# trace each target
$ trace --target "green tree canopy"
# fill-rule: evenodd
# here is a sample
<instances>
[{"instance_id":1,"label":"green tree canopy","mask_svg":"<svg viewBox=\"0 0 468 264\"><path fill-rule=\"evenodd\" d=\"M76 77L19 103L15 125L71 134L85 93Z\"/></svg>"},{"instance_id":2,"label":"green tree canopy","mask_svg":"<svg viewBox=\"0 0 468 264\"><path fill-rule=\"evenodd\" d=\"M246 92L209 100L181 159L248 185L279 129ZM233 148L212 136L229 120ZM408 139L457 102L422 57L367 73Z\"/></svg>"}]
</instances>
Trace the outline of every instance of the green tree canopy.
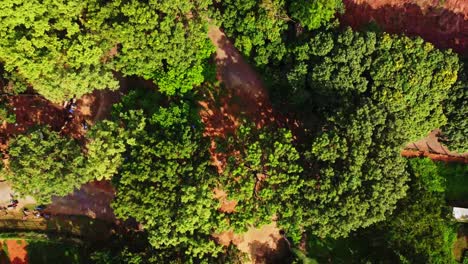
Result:
<instances>
[{"instance_id":1,"label":"green tree canopy","mask_svg":"<svg viewBox=\"0 0 468 264\"><path fill-rule=\"evenodd\" d=\"M294 145L291 131L282 128L266 127L259 129L252 123L247 123L238 128L235 134L230 136L226 143L231 154L221 181L222 188L227 191L228 199L237 201L235 212L227 215L230 225L235 231L240 232L246 231L248 225L259 226L270 223L275 216L279 226L288 230L289 234L299 240L301 233L300 229L302 212L297 197L302 186L301 174L303 170L299 163L300 156Z\"/></svg>"},{"instance_id":2,"label":"green tree canopy","mask_svg":"<svg viewBox=\"0 0 468 264\"><path fill-rule=\"evenodd\" d=\"M108 146L124 146L125 152L117 151L111 154L122 163L114 180L117 194L112 206L117 217L124 219L133 218L142 224L148 235L149 242L154 249L177 253L193 260L213 257L219 254L222 248L212 240L211 235L218 227L217 202L212 195L216 184L216 170L210 164L207 141L201 135L202 129L198 120L192 118L194 109L186 103L171 103L166 107L152 105L152 109L142 109L135 105L135 101L125 100L118 106L112 121L106 121L101 128L109 131L93 134L95 142L113 142ZM108 155L109 151L101 148L102 156Z\"/></svg>"},{"instance_id":3,"label":"green tree canopy","mask_svg":"<svg viewBox=\"0 0 468 264\"><path fill-rule=\"evenodd\" d=\"M267 0L256 1L254 0L217 0L214 6L216 9L214 15L221 24L228 36L234 38L235 46L245 55L253 60L257 66L264 66L273 61L281 61L288 51L286 47L286 39L288 34L295 34L295 32L288 32L288 28L292 28L294 23L290 16L297 18L308 28L314 29L325 23L332 18L336 10L342 6L341 0L326 1L320 0L303 1ZM288 6L290 6L290 14L288 11Z\"/></svg>"},{"instance_id":4,"label":"green tree canopy","mask_svg":"<svg viewBox=\"0 0 468 264\"><path fill-rule=\"evenodd\" d=\"M67 0L24 1L12 0L5 0L0 7L0 63L3 63L8 76L17 82L31 86L47 98L56 102L70 97L75 94L79 96L97 89L112 88L117 88L118 83L113 77L110 65L103 63L103 59L111 48L112 43L105 41L95 32L91 31L84 24L87 1Z\"/></svg>"},{"instance_id":5,"label":"green tree canopy","mask_svg":"<svg viewBox=\"0 0 468 264\"><path fill-rule=\"evenodd\" d=\"M421 178L426 172L426 168L421 165L421 160L413 159L409 161L410 167L413 177L408 197L407 197L398 204L399 208L384 226L383 230L387 230L386 236L388 240L388 246L399 256L403 263L456 263L453 254L453 244L456 239L456 224L450 221L452 220L450 207L446 205L443 189L433 190L434 184L439 184L437 179L435 183L427 182L427 179ZM427 160L426 165L429 165L430 160Z\"/></svg>"},{"instance_id":6,"label":"green tree canopy","mask_svg":"<svg viewBox=\"0 0 468 264\"><path fill-rule=\"evenodd\" d=\"M301 0L297 1L292 1L290 5L290 12L292 17L300 22L306 27L311 30L316 29L323 25L332 19L337 11L344 9L342 0Z\"/></svg>"},{"instance_id":7,"label":"green tree canopy","mask_svg":"<svg viewBox=\"0 0 468 264\"><path fill-rule=\"evenodd\" d=\"M186 1L160 1L152 0L148 1L138 0L106 1L90 0L93 4L89 6L87 25L94 30L100 33L101 37L119 46L118 55L115 60L115 68L126 75L137 75L155 81L161 91L170 95L177 93L184 93L203 82L208 60L214 49L207 36L207 22L204 13L210 3L206 0Z\"/></svg>"},{"instance_id":8,"label":"green tree canopy","mask_svg":"<svg viewBox=\"0 0 468 264\"><path fill-rule=\"evenodd\" d=\"M366 100L371 99L373 104L377 104L389 114L389 118L393 119L404 128L402 137L407 141L417 140L425 136L428 132L445 124L446 120L443 110L443 103L456 80L459 68L458 57L450 51L441 51L419 38L413 39L407 37L384 34L354 32L349 28L341 32L321 32L308 41L298 43L293 49L291 58L285 60L280 68L272 71L276 71L277 81L271 80L281 91L281 98L288 98L304 108L309 108L320 116L325 117L339 109L352 112Z\"/></svg>"},{"instance_id":9,"label":"green tree canopy","mask_svg":"<svg viewBox=\"0 0 468 264\"><path fill-rule=\"evenodd\" d=\"M449 92L447 98L444 102L443 109L447 119L447 124L442 127L443 138L442 141L448 146L450 150L460 153L468 152L468 75L468 65L465 63L460 74L457 82Z\"/></svg>"},{"instance_id":10,"label":"green tree canopy","mask_svg":"<svg viewBox=\"0 0 468 264\"><path fill-rule=\"evenodd\" d=\"M26 135L20 135L12 139L9 143L9 168L2 169L2 173L6 179L12 183L14 190L23 196L30 195L36 199L38 203L46 204L51 202L51 196L65 196L93 178L94 176L84 173L85 159L78 144L74 140L63 137L46 127L37 128Z\"/></svg>"},{"instance_id":11,"label":"green tree canopy","mask_svg":"<svg viewBox=\"0 0 468 264\"><path fill-rule=\"evenodd\" d=\"M330 127L313 141L311 150L306 155L311 169L305 173L305 186L303 195L306 218L304 224L313 234L323 237L329 236L334 237L346 236L352 231L385 220L386 215L390 213L395 209L397 201L405 196L407 187L408 176L405 170L405 162L399 153L400 142L397 135L399 131L386 131L391 127L395 125L388 120L385 112L371 104L366 104L351 114L340 112L330 120Z\"/></svg>"}]
</instances>

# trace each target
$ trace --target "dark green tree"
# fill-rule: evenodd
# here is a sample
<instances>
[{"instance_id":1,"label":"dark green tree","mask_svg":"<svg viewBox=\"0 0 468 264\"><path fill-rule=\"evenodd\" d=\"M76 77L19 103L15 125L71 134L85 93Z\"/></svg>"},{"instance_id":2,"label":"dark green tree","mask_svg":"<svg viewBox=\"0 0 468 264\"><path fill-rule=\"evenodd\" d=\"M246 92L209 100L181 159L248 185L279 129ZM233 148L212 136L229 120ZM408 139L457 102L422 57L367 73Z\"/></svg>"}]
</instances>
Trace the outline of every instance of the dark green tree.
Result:
<instances>
[{"instance_id":1,"label":"dark green tree","mask_svg":"<svg viewBox=\"0 0 468 264\"><path fill-rule=\"evenodd\" d=\"M214 5L215 11L213 15L219 22L229 37L234 38L235 46L245 55L253 60L257 66L264 66L274 61L281 61L288 52L286 43L287 35L295 34L295 32L289 32L288 29L294 27L295 22L291 17L297 18L308 28L314 29L325 23L332 18L336 10L343 4L338 0L328 1L317 0L305 1L263 0L260 1L250 0L217 0ZM290 8L288 13L288 5Z\"/></svg>"},{"instance_id":2,"label":"dark green tree","mask_svg":"<svg viewBox=\"0 0 468 264\"><path fill-rule=\"evenodd\" d=\"M468 152L468 109L468 67L466 63L460 72L458 80L449 92L446 100L444 101L443 110L447 118L447 123L442 128L442 142L448 146L450 150L460 153Z\"/></svg>"},{"instance_id":3,"label":"dark green tree","mask_svg":"<svg viewBox=\"0 0 468 264\"><path fill-rule=\"evenodd\" d=\"M331 124L326 131L314 140L311 150L306 153L306 158L309 163L310 170L306 171L303 194L303 207L306 215L304 225L315 235L322 237L328 236L333 237L347 236L351 231L385 220L386 215L390 213L395 209L397 201L406 195L408 175L405 170L405 161L399 154L401 143L398 139L398 131L387 131L389 127L395 126L386 118L387 114L377 106L366 104L351 114L339 113L329 120Z\"/></svg>"},{"instance_id":4,"label":"dark green tree","mask_svg":"<svg viewBox=\"0 0 468 264\"><path fill-rule=\"evenodd\" d=\"M453 254L453 244L456 239L456 230L457 225L452 222L450 207L446 205L443 190L433 188L434 184L438 184L438 180L434 183L421 179L421 175L424 175L426 169L422 166L420 161L414 159L409 161L410 169L413 173L413 177L408 197L401 201L398 205L400 209L396 211L385 226L384 230L387 230L387 239L389 246L400 258L402 263L456 263ZM427 160L426 164L429 164L430 160Z\"/></svg>"}]
</instances>

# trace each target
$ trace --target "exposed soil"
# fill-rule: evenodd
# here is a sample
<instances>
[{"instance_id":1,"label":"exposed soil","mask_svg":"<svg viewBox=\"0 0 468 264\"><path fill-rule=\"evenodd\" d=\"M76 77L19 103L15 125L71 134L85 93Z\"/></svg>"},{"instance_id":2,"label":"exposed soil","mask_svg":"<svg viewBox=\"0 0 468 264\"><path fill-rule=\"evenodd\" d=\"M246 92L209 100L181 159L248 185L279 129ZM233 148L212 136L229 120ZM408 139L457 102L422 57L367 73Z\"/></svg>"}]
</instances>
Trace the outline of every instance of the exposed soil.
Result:
<instances>
[{"instance_id":1,"label":"exposed soil","mask_svg":"<svg viewBox=\"0 0 468 264\"><path fill-rule=\"evenodd\" d=\"M440 129L435 129L425 138L415 142L406 145L406 149L401 152L401 155L408 158L421 157L427 157L431 159L436 161L451 162L455 162L468 164L468 153L462 153L464 154L456 153L451 151L445 146L440 143L437 136L440 132Z\"/></svg>"},{"instance_id":2,"label":"exposed soil","mask_svg":"<svg viewBox=\"0 0 468 264\"><path fill-rule=\"evenodd\" d=\"M396 34L405 34L409 36L419 36L432 43L439 48L451 48L458 53L466 57L468 56L468 1L464 0L446 0L442 1L438 0L344 0L346 11L340 18L342 25L348 25L356 29L360 29L365 26L370 22L375 22L383 31Z\"/></svg>"},{"instance_id":3,"label":"exposed soil","mask_svg":"<svg viewBox=\"0 0 468 264\"><path fill-rule=\"evenodd\" d=\"M115 222L116 218L110 205L115 195L115 191L109 181L95 181L83 185L79 190L75 190L73 193L63 197L53 197L51 204L47 206L45 212L54 215L84 215L94 219L96 218L110 222Z\"/></svg>"},{"instance_id":4,"label":"exposed soil","mask_svg":"<svg viewBox=\"0 0 468 264\"><path fill-rule=\"evenodd\" d=\"M289 244L286 240L283 235L281 235L274 221L272 224L266 225L259 228L250 227L244 234L235 234L231 231L224 232L220 234L212 235L220 245L229 246L232 242L242 252L247 254L249 257L249 261L244 263L283 263L289 254Z\"/></svg>"},{"instance_id":5,"label":"exposed soil","mask_svg":"<svg viewBox=\"0 0 468 264\"><path fill-rule=\"evenodd\" d=\"M8 251L7 255L9 259L0 259L1 264L5 263L18 264L25 264L29 263L27 249L26 251L27 243L25 240L7 239L9 240L5 240L1 241L2 247L6 247ZM5 251L1 253L5 254ZM2 250L1 248L0 251Z\"/></svg>"},{"instance_id":6,"label":"exposed soil","mask_svg":"<svg viewBox=\"0 0 468 264\"><path fill-rule=\"evenodd\" d=\"M220 204L219 210L222 212L227 213L231 213L235 212L235 208L237 204L237 201L233 200L228 200L227 198L227 194L224 190L216 188L214 190L214 198L218 200L219 200Z\"/></svg>"}]
</instances>

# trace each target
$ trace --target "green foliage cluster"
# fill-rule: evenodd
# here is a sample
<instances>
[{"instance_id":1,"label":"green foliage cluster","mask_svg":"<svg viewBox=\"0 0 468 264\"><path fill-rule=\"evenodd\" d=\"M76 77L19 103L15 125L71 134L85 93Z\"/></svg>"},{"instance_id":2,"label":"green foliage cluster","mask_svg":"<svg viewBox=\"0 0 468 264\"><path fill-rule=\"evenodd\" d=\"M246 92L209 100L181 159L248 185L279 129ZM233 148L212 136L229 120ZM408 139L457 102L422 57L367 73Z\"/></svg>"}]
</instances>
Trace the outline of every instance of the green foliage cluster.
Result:
<instances>
[{"instance_id":1,"label":"green foliage cluster","mask_svg":"<svg viewBox=\"0 0 468 264\"><path fill-rule=\"evenodd\" d=\"M12 111L8 105L3 101L5 100L0 99L0 123L2 123L4 122L12 124L16 122L16 116Z\"/></svg>"},{"instance_id":2,"label":"green foliage cluster","mask_svg":"<svg viewBox=\"0 0 468 264\"><path fill-rule=\"evenodd\" d=\"M0 10L2 21L0 28L0 63L4 65L5 72L4 76L19 85L18 90L25 90L19 87L29 86L50 100L57 102L75 95L79 96L97 89L118 89L118 83L111 71L118 71L126 75L135 75L155 81L162 92L169 94L183 93L202 83L209 68L207 62L214 49L207 36L207 21L205 11L211 2L205 0L172 2L128 0L120 1L101 1L97 0L73 1L54 0L40 1L25 1L8 0L3 2Z\"/></svg>"},{"instance_id":3,"label":"green foliage cluster","mask_svg":"<svg viewBox=\"0 0 468 264\"><path fill-rule=\"evenodd\" d=\"M30 195L34 197L39 204L47 204L51 202L52 196L65 196L93 178L93 176L85 173L86 160L81 151L81 147L73 140L64 137L46 127L40 127L35 129L26 135L20 135L10 141L8 153L9 159L9 167L2 170L2 176L11 182L16 192L21 195Z\"/></svg>"},{"instance_id":4,"label":"green foliage cluster","mask_svg":"<svg viewBox=\"0 0 468 264\"><path fill-rule=\"evenodd\" d=\"M442 175L428 175L435 173L434 166L439 166L439 163L435 163L428 159L410 159L406 169L410 177L409 188L405 197L398 202L396 210L386 215L386 220L370 227L353 232L347 238L331 239L321 239L315 236L309 236L308 249L309 256L316 258L319 262L328 261L335 263L456 263L453 254L453 245L457 235L457 226L451 216L450 208L446 204L444 195L445 187L439 188L442 180Z\"/></svg>"},{"instance_id":5,"label":"green foliage cluster","mask_svg":"<svg viewBox=\"0 0 468 264\"><path fill-rule=\"evenodd\" d=\"M155 250L173 252L187 257L187 261L215 257L221 252L221 248L209 237L216 229L218 218L216 211L217 202L213 197L213 190L216 185L216 170L210 164L207 141L201 137L201 129L198 121L193 119L193 110L188 103L171 103L166 107L153 104L152 109L142 109L133 101L125 100L117 106L113 121L104 121L97 129L97 133L92 133L92 141L99 142L93 150L97 157L108 157L110 161L101 167L107 178L118 171L117 175L113 180L118 191L112 206L117 217L124 219L132 218L141 223L148 234L148 241ZM106 171L105 166L111 167ZM108 148L98 147L104 145Z\"/></svg>"},{"instance_id":6,"label":"green foliage cluster","mask_svg":"<svg viewBox=\"0 0 468 264\"><path fill-rule=\"evenodd\" d=\"M0 8L0 17L2 22L0 26L0 61L4 66L6 72L18 83L34 87L35 90L49 99L56 102L75 94L80 95L91 92L95 89L116 88L117 83L112 74L110 66L101 60L112 46L84 24L87 1L79 1L75 0L67 1L60 0L30 1L4 0Z\"/></svg>"},{"instance_id":7,"label":"green foliage cluster","mask_svg":"<svg viewBox=\"0 0 468 264\"><path fill-rule=\"evenodd\" d=\"M442 141L448 146L450 150L460 153L468 152L468 99L468 65L465 63L461 71L457 82L448 93L448 97L444 102L444 113L447 117L447 124L442 127L443 136Z\"/></svg>"},{"instance_id":8,"label":"green foliage cluster","mask_svg":"<svg viewBox=\"0 0 468 264\"><path fill-rule=\"evenodd\" d=\"M418 160L413 159L409 161L410 169L414 174L409 195L399 204L399 208L384 227L388 230L387 236L389 245L400 258L402 263L456 263L453 254L453 245L456 238L456 226L451 220L451 211L445 202L443 190L433 190L433 185L424 180L424 175L427 171Z\"/></svg>"},{"instance_id":9,"label":"green foliage cluster","mask_svg":"<svg viewBox=\"0 0 468 264\"><path fill-rule=\"evenodd\" d=\"M292 28L302 26L311 29L315 29L328 22L343 5L341 0L310 0L296 1L274 0L263 0L259 1L251 0L218 0L215 4L215 8L213 16L218 19L222 27L230 37L234 37L235 46L245 55L250 58L259 66L264 66L275 61L281 61L288 52L287 47L287 35L296 34Z\"/></svg>"},{"instance_id":10,"label":"green foliage cluster","mask_svg":"<svg viewBox=\"0 0 468 264\"><path fill-rule=\"evenodd\" d=\"M334 237L346 236L352 231L384 220L386 216L395 209L397 201L405 196L407 188L406 183L408 176L405 170L405 161L399 154L399 144L394 144L392 131L387 131L389 125L384 111L369 104L358 109L352 114L338 113L331 129L320 135L313 143L311 149L307 154L309 160L316 168L308 171L305 184L304 201L309 209L305 212L308 220L303 223L309 226L313 234L323 237L329 236Z\"/></svg>"},{"instance_id":11,"label":"green foliage cluster","mask_svg":"<svg viewBox=\"0 0 468 264\"><path fill-rule=\"evenodd\" d=\"M443 103L456 80L459 67L457 56L449 51L440 51L419 39L366 32L354 32L349 28L341 32L321 32L306 42L297 44L290 56L275 73L282 82L276 82L279 88L288 93L287 97L298 105L312 107L316 113L335 113L337 108L350 112L369 100L387 113L389 119L393 119L396 126L405 127L401 136L405 141L416 140L425 136L427 132L445 124L446 120L443 111Z\"/></svg>"},{"instance_id":12,"label":"green foliage cluster","mask_svg":"<svg viewBox=\"0 0 468 264\"><path fill-rule=\"evenodd\" d=\"M156 82L160 90L170 95L186 92L203 82L208 59L215 49L209 41L207 34L207 22L203 10L206 10L210 2L205 0L187 1L159 1L153 0L149 1L135 0L113 1L98 1L92 0L90 5L87 23L92 29L100 32L102 38L113 43L119 47L118 55L115 60L115 69L127 75L136 75Z\"/></svg>"},{"instance_id":13,"label":"green foliage cluster","mask_svg":"<svg viewBox=\"0 0 468 264\"><path fill-rule=\"evenodd\" d=\"M336 12L344 10L343 4L341 0L302 0L298 1L292 1L289 9L292 17L297 20L305 27L311 30L316 29L324 25L333 18Z\"/></svg>"},{"instance_id":14,"label":"green foliage cluster","mask_svg":"<svg viewBox=\"0 0 468 264\"><path fill-rule=\"evenodd\" d=\"M292 132L286 129L276 129L269 127L257 129L254 124L246 123L238 128L236 134L228 138L227 143L232 153L227 163L221 183L222 188L228 193L228 199L237 201L235 212L227 215L231 228L238 232L246 231L248 225L259 226L270 223L274 217L278 224L287 230L289 235L293 236L298 242L301 234L301 205L297 196L303 185L301 174L303 169L298 162L300 157L299 153L293 144Z\"/></svg>"}]
</instances>

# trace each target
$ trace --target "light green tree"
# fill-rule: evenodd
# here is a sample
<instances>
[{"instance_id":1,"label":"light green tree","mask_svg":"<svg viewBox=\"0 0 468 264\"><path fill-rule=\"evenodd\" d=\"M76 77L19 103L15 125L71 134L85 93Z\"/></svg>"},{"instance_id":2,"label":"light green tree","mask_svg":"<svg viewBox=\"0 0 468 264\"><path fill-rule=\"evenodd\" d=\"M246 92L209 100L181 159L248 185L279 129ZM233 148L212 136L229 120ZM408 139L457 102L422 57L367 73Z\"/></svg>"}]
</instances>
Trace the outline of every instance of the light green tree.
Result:
<instances>
[{"instance_id":1,"label":"light green tree","mask_svg":"<svg viewBox=\"0 0 468 264\"><path fill-rule=\"evenodd\" d=\"M20 135L12 139L9 143L9 167L3 169L2 173L7 180L11 182L15 191L22 196L30 195L36 199L38 203L46 204L50 203L53 196L64 196L71 193L93 178L92 175L84 174L85 158L78 143L71 139L63 137L46 127L36 129L25 135Z\"/></svg>"},{"instance_id":2,"label":"light green tree","mask_svg":"<svg viewBox=\"0 0 468 264\"><path fill-rule=\"evenodd\" d=\"M104 1L90 0L91 4L88 10L87 26L100 33L101 37L119 46L118 55L114 61L116 69L126 75L136 75L156 82L161 92L171 95L187 92L204 81L208 60L215 49L207 37L207 23L206 18L203 14L210 2L206 0L186 1L177 1L173 2L152 0L148 1L138 0Z\"/></svg>"},{"instance_id":3,"label":"light green tree","mask_svg":"<svg viewBox=\"0 0 468 264\"><path fill-rule=\"evenodd\" d=\"M111 65L104 63L103 59L112 46L109 41L105 41L95 32L90 31L84 24L87 1L65 1L61 0L29 1L5 0L0 7L1 20L0 27L0 60L4 65L5 70L15 81L23 86L31 86L48 99L57 102L75 95L79 96L97 89L112 88L117 88L118 84L111 73Z\"/></svg>"}]
</instances>

